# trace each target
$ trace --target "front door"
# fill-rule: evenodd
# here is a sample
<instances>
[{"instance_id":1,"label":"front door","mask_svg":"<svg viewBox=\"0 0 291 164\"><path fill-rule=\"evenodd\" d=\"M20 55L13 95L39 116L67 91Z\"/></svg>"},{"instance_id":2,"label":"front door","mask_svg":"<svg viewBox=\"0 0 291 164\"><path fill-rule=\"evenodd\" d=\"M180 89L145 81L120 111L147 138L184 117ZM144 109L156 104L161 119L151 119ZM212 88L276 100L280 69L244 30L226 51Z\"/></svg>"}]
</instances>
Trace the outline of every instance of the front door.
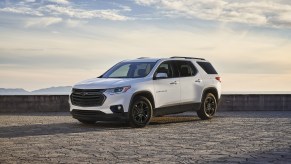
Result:
<instances>
[{"instance_id":1,"label":"front door","mask_svg":"<svg viewBox=\"0 0 291 164\"><path fill-rule=\"evenodd\" d=\"M168 61L161 63L159 67L157 69L154 75L155 76L159 73L166 73L167 77L156 79L153 81L154 85L155 93L155 102L156 108L165 108L173 106L178 106L180 103L180 91L181 87L180 86L180 82L177 74L177 70L175 70L174 66L171 61Z\"/></svg>"}]
</instances>

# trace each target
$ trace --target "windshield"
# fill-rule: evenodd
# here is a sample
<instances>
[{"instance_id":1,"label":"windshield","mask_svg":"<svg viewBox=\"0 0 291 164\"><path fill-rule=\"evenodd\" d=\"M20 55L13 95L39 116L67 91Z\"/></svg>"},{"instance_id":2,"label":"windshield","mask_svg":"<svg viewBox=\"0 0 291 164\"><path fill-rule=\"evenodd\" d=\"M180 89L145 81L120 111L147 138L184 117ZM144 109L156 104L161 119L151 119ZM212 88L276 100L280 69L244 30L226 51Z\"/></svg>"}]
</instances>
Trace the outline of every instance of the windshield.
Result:
<instances>
[{"instance_id":1,"label":"windshield","mask_svg":"<svg viewBox=\"0 0 291 164\"><path fill-rule=\"evenodd\" d=\"M141 78L147 76L150 72L156 63L157 62L122 62L120 63L119 63L110 69L104 74L100 77L103 78Z\"/></svg>"}]
</instances>

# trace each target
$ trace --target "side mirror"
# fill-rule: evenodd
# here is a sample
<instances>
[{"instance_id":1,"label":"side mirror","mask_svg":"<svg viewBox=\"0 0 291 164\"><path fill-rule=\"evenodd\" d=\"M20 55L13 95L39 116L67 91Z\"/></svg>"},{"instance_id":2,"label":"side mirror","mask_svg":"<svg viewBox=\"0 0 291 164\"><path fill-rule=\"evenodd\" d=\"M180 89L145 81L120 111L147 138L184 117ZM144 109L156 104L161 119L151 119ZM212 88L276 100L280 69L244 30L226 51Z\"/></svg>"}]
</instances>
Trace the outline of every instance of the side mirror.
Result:
<instances>
[{"instance_id":1,"label":"side mirror","mask_svg":"<svg viewBox=\"0 0 291 164\"><path fill-rule=\"evenodd\" d=\"M157 73L157 75L153 78L156 79L161 79L168 78L168 77L167 73Z\"/></svg>"}]
</instances>

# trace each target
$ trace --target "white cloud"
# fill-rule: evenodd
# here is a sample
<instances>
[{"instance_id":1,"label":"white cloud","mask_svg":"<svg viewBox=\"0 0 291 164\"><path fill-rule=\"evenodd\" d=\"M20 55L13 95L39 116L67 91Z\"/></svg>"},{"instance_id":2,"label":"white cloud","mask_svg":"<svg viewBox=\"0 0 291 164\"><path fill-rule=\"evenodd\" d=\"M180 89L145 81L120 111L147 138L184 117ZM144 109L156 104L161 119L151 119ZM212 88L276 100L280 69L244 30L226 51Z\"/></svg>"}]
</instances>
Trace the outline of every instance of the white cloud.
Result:
<instances>
[{"instance_id":1,"label":"white cloud","mask_svg":"<svg viewBox=\"0 0 291 164\"><path fill-rule=\"evenodd\" d=\"M65 5L69 4L69 1L67 0L49 0L47 1L52 2L60 4L65 4Z\"/></svg>"},{"instance_id":2,"label":"white cloud","mask_svg":"<svg viewBox=\"0 0 291 164\"><path fill-rule=\"evenodd\" d=\"M127 12L132 11L130 7L120 5L119 8L121 9L100 9L96 10L92 9L84 9L77 6L69 5L57 5L60 4L69 4L69 1L65 0L51 0L49 1L57 3L59 4L43 5L38 5L40 6L32 5L28 5L23 3L19 3L13 6L14 7L7 6L9 7L0 8L0 12L14 13L27 15L38 16L44 16L51 17L49 16L57 17L55 16L64 17L68 17L82 19L90 19L97 18L106 20L123 21L133 19L121 14L121 12ZM27 1L31 2L33 1L29 0Z\"/></svg>"},{"instance_id":3,"label":"white cloud","mask_svg":"<svg viewBox=\"0 0 291 164\"><path fill-rule=\"evenodd\" d=\"M52 34L59 34L61 32L57 31L51 31Z\"/></svg>"},{"instance_id":4,"label":"white cloud","mask_svg":"<svg viewBox=\"0 0 291 164\"><path fill-rule=\"evenodd\" d=\"M135 2L140 5L156 7L160 12L164 16L174 17L181 16L189 18L196 18L206 20L211 20L228 22L232 22L245 23L255 25L276 26L287 27L291 27L291 17L290 19L291 4L284 1L275 1L263 0L259 1L243 0L239 0L235 1L231 0L182 0L178 1L170 0L136 0Z\"/></svg>"},{"instance_id":5,"label":"white cloud","mask_svg":"<svg viewBox=\"0 0 291 164\"><path fill-rule=\"evenodd\" d=\"M155 4L158 2L155 0L135 0L136 3L140 5L149 5L147 6Z\"/></svg>"},{"instance_id":6,"label":"white cloud","mask_svg":"<svg viewBox=\"0 0 291 164\"><path fill-rule=\"evenodd\" d=\"M119 5L120 8L124 11L132 11L132 10L129 6Z\"/></svg>"},{"instance_id":7,"label":"white cloud","mask_svg":"<svg viewBox=\"0 0 291 164\"><path fill-rule=\"evenodd\" d=\"M78 9L67 6L68 7L52 5L48 5L42 8L42 9L47 11L55 15L65 15L74 18L87 18L85 19L97 18L111 20L117 20L122 21L130 19L126 16L120 15L118 10L90 10Z\"/></svg>"},{"instance_id":8,"label":"white cloud","mask_svg":"<svg viewBox=\"0 0 291 164\"><path fill-rule=\"evenodd\" d=\"M36 16L43 16L43 13L41 12L28 7L23 6L21 7L12 7L0 8L0 12L16 13L17 14L24 14Z\"/></svg>"},{"instance_id":9,"label":"white cloud","mask_svg":"<svg viewBox=\"0 0 291 164\"><path fill-rule=\"evenodd\" d=\"M67 27L73 27L71 28L76 27L77 27L87 23L86 21L77 20L71 19L67 19L69 20L65 20L67 21L65 22Z\"/></svg>"},{"instance_id":10,"label":"white cloud","mask_svg":"<svg viewBox=\"0 0 291 164\"><path fill-rule=\"evenodd\" d=\"M24 2L31 3L35 2L37 0L24 0Z\"/></svg>"},{"instance_id":11,"label":"white cloud","mask_svg":"<svg viewBox=\"0 0 291 164\"><path fill-rule=\"evenodd\" d=\"M25 27L45 27L55 24L62 22L62 18L52 17L43 17L39 18L32 18L28 20L25 24Z\"/></svg>"},{"instance_id":12,"label":"white cloud","mask_svg":"<svg viewBox=\"0 0 291 164\"><path fill-rule=\"evenodd\" d=\"M287 12L282 14L281 14L277 16L271 17L268 19L268 21L271 25L272 24L279 26L287 27L291 27L291 12Z\"/></svg>"}]
</instances>

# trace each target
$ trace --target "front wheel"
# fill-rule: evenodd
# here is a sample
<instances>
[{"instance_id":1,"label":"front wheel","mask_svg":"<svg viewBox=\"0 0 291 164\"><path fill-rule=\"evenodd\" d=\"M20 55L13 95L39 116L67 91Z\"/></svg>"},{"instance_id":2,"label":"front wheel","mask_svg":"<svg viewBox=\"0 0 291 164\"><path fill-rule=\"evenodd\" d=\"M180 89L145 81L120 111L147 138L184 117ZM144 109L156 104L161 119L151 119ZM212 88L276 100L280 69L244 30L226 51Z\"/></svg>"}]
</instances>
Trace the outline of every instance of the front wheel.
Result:
<instances>
[{"instance_id":1,"label":"front wheel","mask_svg":"<svg viewBox=\"0 0 291 164\"><path fill-rule=\"evenodd\" d=\"M144 127L149 124L150 121L152 117L152 106L149 100L145 97L140 96L136 98L135 97L131 105L129 112L129 120L130 126L136 128L140 128Z\"/></svg>"},{"instance_id":2,"label":"front wheel","mask_svg":"<svg viewBox=\"0 0 291 164\"><path fill-rule=\"evenodd\" d=\"M198 117L202 119L202 120L211 119L214 115L217 109L217 101L215 96L211 93L207 93L203 98L202 103L200 108L201 109L197 111L197 113Z\"/></svg>"}]
</instances>

